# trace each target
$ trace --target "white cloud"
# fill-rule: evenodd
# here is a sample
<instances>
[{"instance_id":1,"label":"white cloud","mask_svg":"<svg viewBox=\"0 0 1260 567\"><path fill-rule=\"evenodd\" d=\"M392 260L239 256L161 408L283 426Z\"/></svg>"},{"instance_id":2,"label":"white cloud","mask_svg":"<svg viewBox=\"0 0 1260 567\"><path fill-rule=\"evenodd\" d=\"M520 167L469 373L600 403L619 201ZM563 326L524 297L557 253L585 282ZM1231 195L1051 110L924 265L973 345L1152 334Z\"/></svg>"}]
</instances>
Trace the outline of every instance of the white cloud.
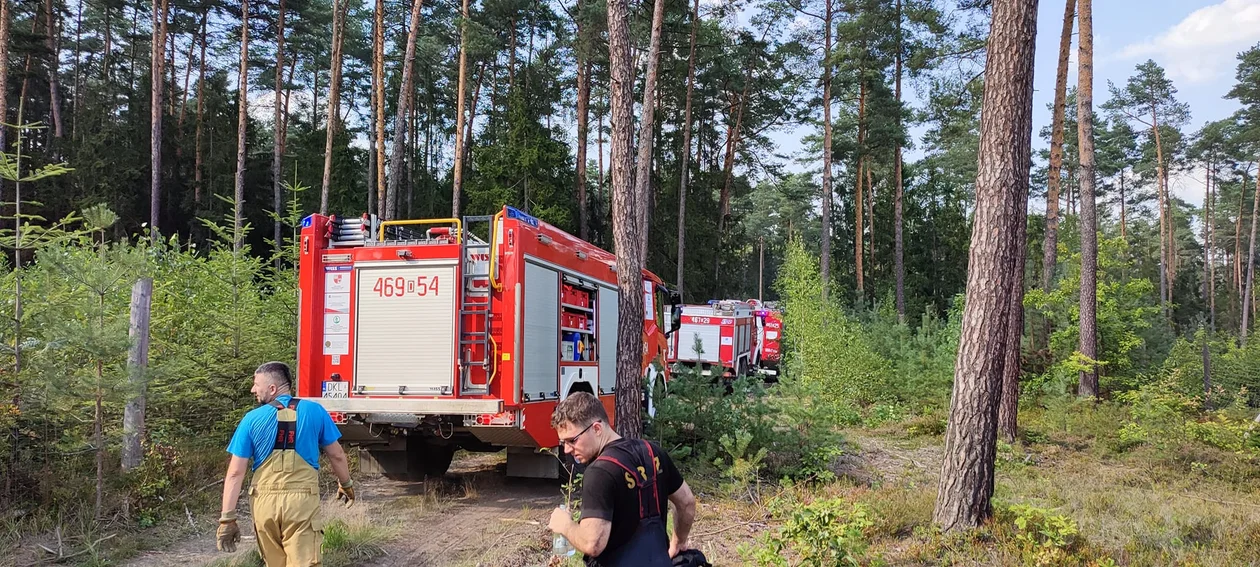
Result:
<instances>
[{"instance_id":1,"label":"white cloud","mask_svg":"<svg viewBox=\"0 0 1260 567\"><path fill-rule=\"evenodd\" d=\"M1199 9L1155 38L1128 45L1121 49L1117 58L1124 60L1152 58L1165 67L1173 80L1191 83L1202 83L1228 76L1236 66L1236 53L1260 41L1260 0L1225 0L1219 3Z\"/></svg>"}]
</instances>

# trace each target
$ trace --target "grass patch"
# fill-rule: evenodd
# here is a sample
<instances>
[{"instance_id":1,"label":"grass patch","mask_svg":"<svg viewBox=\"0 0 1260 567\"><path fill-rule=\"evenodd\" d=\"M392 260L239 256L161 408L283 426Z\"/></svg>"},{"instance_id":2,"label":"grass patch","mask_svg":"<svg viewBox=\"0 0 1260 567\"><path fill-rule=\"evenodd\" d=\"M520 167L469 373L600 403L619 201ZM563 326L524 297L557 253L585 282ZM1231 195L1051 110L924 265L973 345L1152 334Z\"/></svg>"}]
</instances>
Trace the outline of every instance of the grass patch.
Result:
<instances>
[{"instance_id":1,"label":"grass patch","mask_svg":"<svg viewBox=\"0 0 1260 567\"><path fill-rule=\"evenodd\" d=\"M323 549L323 564L329 567L339 567L357 565L385 554L384 545L391 534L386 528L366 523L355 523L349 524L339 519L329 522L325 527Z\"/></svg>"}]
</instances>

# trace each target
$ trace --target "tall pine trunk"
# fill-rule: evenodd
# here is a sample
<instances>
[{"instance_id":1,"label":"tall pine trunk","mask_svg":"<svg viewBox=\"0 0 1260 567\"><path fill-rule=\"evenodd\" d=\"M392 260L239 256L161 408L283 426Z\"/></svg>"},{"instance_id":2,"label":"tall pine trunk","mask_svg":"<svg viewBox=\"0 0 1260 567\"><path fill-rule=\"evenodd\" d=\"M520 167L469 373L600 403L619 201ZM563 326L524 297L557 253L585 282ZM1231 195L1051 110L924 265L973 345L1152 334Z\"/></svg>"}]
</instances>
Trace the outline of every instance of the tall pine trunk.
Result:
<instances>
[{"instance_id":1,"label":"tall pine trunk","mask_svg":"<svg viewBox=\"0 0 1260 567\"><path fill-rule=\"evenodd\" d=\"M856 174L854 186L854 209L855 215L854 250L856 286L856 295L859 304L865 304L864 279L864 227L863 185L865 161L863 157L865 108L866 96L866 84L863 80L859 85L857 143Z\"/></svg>"},{"instance_id":2,"label":"tall pine trunk","mask_svg":"<svg viewBox=\"0 0 1260 567\"><path fill-rule=\"evenodd\" d=\"M1215 268L1216 253L1215 248L1215 204L1214 200L1216 187L1215 165L1214 161L1208 170L1207 194L1205 202L1205 224L1207 228L1206 242L1207 260L1206 264L1208 268L1207 277L1208 286L1207 295L1209 306L1209 328L1211 332L1215 332L1216 315L1215 300L1216 293Z\"/></svg>"},{"instance_id":3,"label":"tall pine trunk","mask_svg":"<svg viewBox=\"0 0 1260 567\"><path fill-rule=\"evenodd\" d=\"M691 149L692 123L692 102L695 79L695 61L696 43L699 21L698 11L700 0L694 0L689 44L687 85L686 89L680 169L679 202L678 206L677 267L676 285L680 295L684 294L686 212L689 178L689 164Z\"/></svg>"},{"instance_id":4,"label":"tall pine trunk","mask_svg":"<svg viewBox=\"0 0 1260 567\"><path fill-rule=\"evenodd\" d=\"M161 191L163 96L165 53L164 55L168 0L160 0L153 3L153 24L151 46L151 103L150 107L151 121L151 158L150 213L149 226L155 239L158 235L159 221L161 217Z\"/></svg>"},{"instance_id":5,"label":"tall pine trunk","mask_svg":"<svg viewBox=\"0 0 1260 567\"><path fill-rule=\"evenodd\" d=\"M397 216L397 205L399 194L399 187L403 177L404 156L406 156L407 127L413 92L412 72L414 64L416 43L420 19L422 0L413 0L410 15L411 19L403 64L395 124L393 147L393 154L390 161L390 172L387 195L386 218L392 220Z\"/></svg>"},{"instance_id":6,"label":"tall pine trunk","mask_svg":"<svg viewBox=\"0 0 1260 567\"><path fill-rule=\"evenodd\" d=\"M899 138L895 146L894 155L894 172L895 184L894 207L894 259L895 281L895 300L899 323L905 324L906 318L904 283L905 275L903 229L903 180L902 147ZM897 20L897 41L895 61L895 91L898 126L902 124L901 116L903 60L902 29L902 9L901 0L896 0ZM1014 428L1010 428L1013 436Z\"/></svg>"},{"instance_id":7,"label":"tall pine trunk","mask_svg":"<svg viewBox=\"0 0 1260 567\"><path fill-rule=\"evenodd\" d=\"M377 217L388 221L385 176L385 122L384 118L385 110L384 59L385 55L384 0L376 0L374 13L373 50L373 88L376 95L374 148L376 163L374 185L377 199L376 204Z\"/></svg>"},{"instance_id":8,"label":"tall pine trunk","mask_svg":"<svg viewBox=\"0 0 1260 567\"><path fill-rule=\"evenodd\" d=\"M591 91L590 76L592 69L590 53L592 48L589 27L584 10L586 5L585 0L578 0L574 17L577 28L577 34L575 50L576 64L576 86L577 134L575 183L579 212L579 235L582 240L589 241L589 215L587 199L587 151L589 131L589 104Z\"/></svg>"},{"instance_id":9,"label":"tall pine trunk","mask_svg":"<svg viewBox=\"0 0 1260 567\"><path fill-rule=\"evenodd\" d=\"M988 41L979 154L976 185L976 203L967 276L967 290L943 460L933 521L945 530L975 528L992 515L999 392L1006 360L1010 309L1017 279L1015 271L1019 249L1017 223L1021 208L1026 208L1031 158L1032 98L1037 0L994 0L991 31Z\"/></svg>"},{"instance_id":10,"label":"tall pine trunk","mask_svg":"<svg viewBox=\"0 0 1260 567\"><path fill-rule=\"evenodd\" d=\"M832 157L833 129L831 113L832 83L832 24L834 13L833 0L824 0L825 10L823 23L824 39L822 90L823 122L823 147L821 195L821 251L820 256L821 298L827 301L831 278L830 267L831 263L832 209Z\"/></svg>"},{"instance_id":11,"label":"tall pine trunk","mask_svg":"<svg viewBox=\"0 0 1260 567\"><path fill-rule=\"evenodd\" d=\"M627 438L639 438L643 434L641 417L644 289L642 273L643 261L639 221L641 214L637 208L644 204L634 189L632 166L632 139L634 128L634 72L632 68L627 0L609 0L607 9L610 77L611 143L610 157L613 215L613 231L619 292L619 319L617 341L616 414L616 430Z\"/></svg>"},{"instance_id":12,"label":"tall pine trunk","mask_svg":"<svg viewBox=\"0 0 1260 567\"><path fill-rule=\"evenodd\" d=\"M60 106L59 79L59 48L58 44L60 13L54 10L54 0L45 0L44 7L47 27L46 31L45 46L48 51L49 59L48 77L50 98L49 103L53 126L53 136L60 140L63 136L63 126ZM157 7L155 6L153 14L157 15ZM158 85L162 83L159 76ZM159 47L158 52L162 52Z\"/></svg>"},{"instance_id":13,"label":"tall pine trunk","mask_svg":"<svg viewBox=\"0 0 1260 567\"><path fill-rule=\"evenodd\" d=\"M1153 104L1150 109L1152 121L1152 133L1155 141L1156 153L1157 186L1160 226L1160 280L1161 308L1165 317L1169 316L1169 304L1172 299L1173 272L1170 259L1173 253L1170 246L1172 241L1168 235L1171 233L1171 220L1168 214L1171 208L1168 202L1169 198L1166 186L1166 180L1163 170L1164 165L1161 138L1158 126L1158 118L1155 106Z\"/></svg>"},{"instance_id":14,"label":"tall pine trunk","mask_svg":"<svg viewBox=\"0 0 1260 567\"><path fill-rule=\"evenodd\" d=\"M1077 0L1066 0L1060 38L1052 118L1052 128L1048 174L1048 188L1046 205L1041 282L1041 288L1046 293L1051 293L1057 262L1057 254L1059 213L1062 185L1062 175L1067 79L1074 17ZM1047 318L1044 322L1045 344L1049 343L1051 321Z\"/></svg>"},{"instance_id":15,"label":"tall pine trunk","mask_svg":"<svg viewBox=\"0 0 1260 567\"><path fill-rule=\"evenodd\" d=\"M1121 239L1127 242L1127 229L1126 208L1127 206L1125 186L1125 173L1122 167L1119 173L1119 190L1120 212L1120 227Z\"/></svg>"},{"instance_id":16,"label":"tall pine trunk","mask_svg":"<svg viewBox=\"0 0 1260 567\"><path fill-rule=\"evenodd\" d=\"M1234 282L1235 292L1238 298L1241 298L1243 293L1243 278L1241 264L1241 230L1245 207L1246 190L1249 184L1245 172L1243 175L1243 181L1240 186L1240 196L1237 210L1238 212L1235 222L1235 242L1233 258L1234 278Z\"/></svg>"},{"instance_id":17,"label":"tall pine trunk","mask_svg":"<svg viewBox=\"0 0 1260 567\"><path fill-rule=\"evenodd\" d=\"M1260 174L1256 180L1256 190L1254 194L1251 219L1250 240L1246 263L1245 286L1240 305L1242 312L1240 331L1240 346L1245 348L1249 329L1250 314L1255 309L1252 301L1253 291L1257 227L1257 218L1260 214Z\"/></svg>"},{"instance_id":18,"label":"tall pine trunk","mask_svg":"<svg viewBox=\"0 0 1260 567\"><path fill-rule=\"evenodd\" d=\"M650 38L642 107L641 122L638 139L637 161L635 171L635 193L640 201L639 210L639 220L640 246L646 259L648 228L648 212L651 207L649 190L652 174L651 170L654 136L656 101L656 88L665 0L655 0Z\"/></svg>"},{"instance_id":19,"label":"tall pine trunk","mask_svg":"<svg viewBox=\"0 0 1260 567\"><path fill-rule=\"evenodd\" d=\"M10 0L0 0L0 151L8 152L7 139L7 127L3 125L8 123L7 112L8 63L10 36ZM0 201L3 201L2 195Z\"/></svg>"},{"instance_id":20,"label":"tall pine trunk","mask_svg":"<svg viewBox=\"0 0 1260 567\"><path fill-rule=\"evenodd\" d=\"M1098 259L1097 224L1095 196L1096 175L1093 121L1093 49L1092 0L1079 0L1078 95L1078 123L1080 206L1081 273L1079 306L1080 312L1079 353L1089 361L1089 369L1081 371L1079 376L1078 395L1082 397L1097 397L1099 393L1098 368L1092 361L1097 360L1097 281Z\"/></svg>"},{"instance_id":21,"label":"tall pine trunk","mask_svg":"<svg viewBox=\"0 0 1260 567\"><path fill-rule=\"evenodd\" d=\"M248 56L249 0L242 0L241 40L238 76L238 91L237 160L234 184L234 252L240 253L243 247L243 215L245 202L244 193L244 177L245 173L248 113Z\"/></svg>"},{"instance_id":22,"label":"tall pine trunk","mask_svg":"<svg viewBox=\"0 0 1260 567\"><path fill-rule=\"evenodd\" d=\"M273 220L273 244L277 252L281 249L282 229L281 216L283 212L283 194L282 185L283 179L284 111L281 101L283 85L285 26L286 5L284 0L278 0L276 27L277 25L275 56L273 103L274 108L272 174L273 204L276 215ZM277 253L276 260L278 268L280 259Z\"/></svg>"},{"instance_id":23,"label":"tall pine trunk","mask_svg":"<svg viewBox=\"0 0 1260 567\"><path fill-rule=\"evenodd\" d=\"M330 69L330 77L325 146L319 212L324 215L328 214L329 197L331 181L334 138L337 130L340 113L340 96L342 61L342 50L347 2L343 0L333 0L333 8L332 39Z\"/></svg>"},{"instance_id":24,"label":"tall pine trunk","mask_svg":"<svg viewBox=\"0 0 1260 567\"><path fill-rule=\"evenodd\" d=\"M199 214L203 187L203 160L202 139L203 133L206 59L205 51L208 38L208 7L202 14L200 37L200 47L197 97L196 122L194 140L195 149L194 168L194 193L193 208L195 214Z\"/></svg>"},{"instance_id":25,"label":"tall pine trunk","mask_svg":"<svg viewBox=\"0 0 1260 567\"><path fill-rule=\"evenodd\" d=\"M452 217L460 217L461 203L463 172L463 137L467 74L468 24L470 16L469 9L469 0L463 0L461 12L461 24L457 94L457 105L455 123L455 136L454 159L452 178Z\"/></svg>"}]
</instances>

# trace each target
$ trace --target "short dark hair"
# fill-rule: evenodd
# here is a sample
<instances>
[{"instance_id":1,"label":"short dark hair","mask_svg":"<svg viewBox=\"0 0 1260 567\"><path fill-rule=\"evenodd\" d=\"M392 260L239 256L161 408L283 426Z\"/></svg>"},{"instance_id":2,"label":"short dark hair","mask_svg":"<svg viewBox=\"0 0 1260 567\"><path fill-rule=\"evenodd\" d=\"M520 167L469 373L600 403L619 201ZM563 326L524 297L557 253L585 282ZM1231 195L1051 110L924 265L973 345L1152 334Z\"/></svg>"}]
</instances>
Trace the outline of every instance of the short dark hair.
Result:
<instances>
[{"instance_id":1,"label":"short dark hair","mask_svg":"<svg viewBox=\"0 0 1260 567\"><path fill-rule=\"evenodd\" d=\"M255 375L261 375L277 387L284 387L292 390L292 378L289 366L282 362L272 361L263 364L256 369Z\"/></svg>"},{"instance_id":2,"label":"short dark hair","mask_svg":"<svg viewBox=\"0 0 1260 567\"><path fill-rule=\"evenodd\" d=\"M608 423L608 415L603 405L597 397L590 393L580 391L572 393L564 400L558 403L553 413L551 423L552 427L556 428L566 423L579 427L586 427L597 421Z\"/></svg>"}]
</instances>

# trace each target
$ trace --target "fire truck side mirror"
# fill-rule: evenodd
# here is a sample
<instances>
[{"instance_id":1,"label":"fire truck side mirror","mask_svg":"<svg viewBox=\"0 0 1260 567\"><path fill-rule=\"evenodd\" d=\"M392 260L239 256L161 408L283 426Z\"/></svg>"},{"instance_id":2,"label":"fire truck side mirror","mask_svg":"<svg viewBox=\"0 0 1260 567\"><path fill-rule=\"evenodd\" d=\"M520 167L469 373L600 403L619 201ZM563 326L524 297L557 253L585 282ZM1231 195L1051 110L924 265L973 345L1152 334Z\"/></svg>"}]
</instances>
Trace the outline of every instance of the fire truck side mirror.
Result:
<instances>
[{"instance_id":1,"label":"fire truck side mirror","mask_svg":"<svg viewBox=\"0 0 1260 567\"><path fill-rule=\"evenodd\" d=\"M667 335L671 335L679 330L681 326L682 307L676 304L672 306L671 319L671 324L670 329Z\"/></svg>"}]
</instances>

